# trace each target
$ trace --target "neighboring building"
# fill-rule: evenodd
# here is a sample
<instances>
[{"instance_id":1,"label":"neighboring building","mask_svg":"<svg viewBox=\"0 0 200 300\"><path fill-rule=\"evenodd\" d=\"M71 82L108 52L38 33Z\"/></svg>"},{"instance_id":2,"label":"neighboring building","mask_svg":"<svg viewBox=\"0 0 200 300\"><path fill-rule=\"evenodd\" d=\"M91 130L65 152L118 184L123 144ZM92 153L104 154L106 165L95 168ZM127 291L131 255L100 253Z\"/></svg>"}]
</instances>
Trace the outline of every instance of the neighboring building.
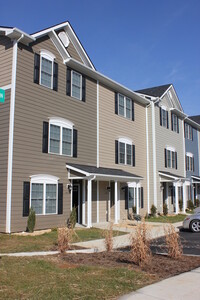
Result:
<instances>
[{"instance_id":1,"label":"neighboring building","mask_svg":"<svg viewBox=\"0 0 200 300\"><path fill-rule=\"evenodd\" d=\"M36 229L50 228L64 224L69 217L72 206L77 208L77 221L90 227L94 223L112 220L116 223L121 219L127 218L127 209L135 205L138 213L145 213L147 200L146 177L147 156L146 149L146 123L145 106L149 104L149 100L145 99L134 92L115 82L96 71L91 61L74 32L68 21L33 34L29 35L16 28L0 27L0 62L1 66L0 81L0 88L6 90L6 98L5 103L0 103L0 118L1 122L0 169L1 174L0 191L0 232L25 231L29 210L32 206L37 215Z\"/></svg>"}]
</instances>

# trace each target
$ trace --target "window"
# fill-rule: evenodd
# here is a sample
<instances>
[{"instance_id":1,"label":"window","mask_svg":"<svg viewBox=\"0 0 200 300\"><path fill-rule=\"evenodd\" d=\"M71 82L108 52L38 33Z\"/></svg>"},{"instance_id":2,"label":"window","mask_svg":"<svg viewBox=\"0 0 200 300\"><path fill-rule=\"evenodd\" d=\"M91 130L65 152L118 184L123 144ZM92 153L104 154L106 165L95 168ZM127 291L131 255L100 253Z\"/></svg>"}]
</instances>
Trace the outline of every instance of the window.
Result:
<instances>
[{"instance_id":1,"label":"window","mask_svg":"<svg viewBox=\"0 0 200 300\"><path fill-rule=\"evenodd\" d=\"M47 57L41 56L41 71L40 80L40 84L45 86L49 88L52 88L52 84L53 84L52 80L53 76L53 61L46 58Z\"/></svg>"},{"instance_id":2,"label":"window","mask_svg":"<svg viewBox=\"0 0 200 300\"><path fill-rule=\"evenodd\" d=\"M35 175L31 177L31 182L30 203L30 207L33 208L37 215L56 214L58 213L58 180L60 179L54 176L46 175Z\"/></svg>"},{"instance_id":3,"label":"window","mask_svg":"<svg viewBox=\"0 0 200 300\"><path fill-rule=\"evenodd\" d=\"M72 97L74 97L80 100L82 99L82 75L74 71L72 71L72 78L71 85L72 83L71 89L71 93Z\"/></svg>"},{"instance_id":4,"label":"window","mask_svg":"<svg viewBox=\"0 0 200 300\"><path fill-rule=\"evenodd\" d=\"M193 140L193 130L192 126L186 123L185 124L185 137L186 139Z\"/></svg>"},{"instance_id":5,"label":"window","mask_svg":"<svg viewBox=\"0 0 200 300\"><path fill-rule=\"evenodd\" d=\"M124 95L117 93L115 93L115 113L126 118L134 121L134 101L129 98L124 96Z\"/></svg>"},{"instance_id":6,"label":"window","mask_svg":"<svg viewBox=\"0 0 200 300\"><path fill-rule=\"evenodd\" d=\"M118 142L118 155L119 155L118 159L120 164L131 165L133 164L133 154L132 150L133 148L132 141L128 139L126 139L120 138Z\"/></svg>"},{"instance_id":7,"label":"window","mask_svg":"<svg viewBox=\"0 0 200 300\"><path fill-rule=\"evenodd\" d=\"M175 132L179 133L179 118L177 117L178 116L172 113L171 116L171 130Z\"/></svg>"},{"instance_id":8,"label":"window","mask_svg":"<svg viewBox=\"0 0 200 300\"><path fill-rule=\"evenodd\" d=\"M186 153L186 171L189 171L194 172L194 157L192 153Z\"/></svg>"},{"instance_id":9,"label":"window","mask_svg":"<svg viewBox=\"0 0 200 300\"><path fill-rule=\"evenodd\" d=\"M51 118L49 124L50 124L49 129L49 152L52 153L63 155L72 156L73 140L73 123L70 122L64 119L58 118Z\"/></svg>"},{"instance_id":10,"label":"window","mask_svg":"<svg viewBox=\"0 0 200 300\"><path fill-rule=\"evenodd\" d=\"M165 156L165 166L166 168L170 168L177 169L177 152L172 148L166 148L164 152Z\"/></svg>"},{"instance_id":11,"label":"window","mask_svg":"<svg viewBox=\"0 0 200 300\"><path fill-rule=\"evenodd\" d=\"M168 112L165 107L160 107L160 125L166 128L169 128L168 123Z\"/></svg>"}]
</instances>

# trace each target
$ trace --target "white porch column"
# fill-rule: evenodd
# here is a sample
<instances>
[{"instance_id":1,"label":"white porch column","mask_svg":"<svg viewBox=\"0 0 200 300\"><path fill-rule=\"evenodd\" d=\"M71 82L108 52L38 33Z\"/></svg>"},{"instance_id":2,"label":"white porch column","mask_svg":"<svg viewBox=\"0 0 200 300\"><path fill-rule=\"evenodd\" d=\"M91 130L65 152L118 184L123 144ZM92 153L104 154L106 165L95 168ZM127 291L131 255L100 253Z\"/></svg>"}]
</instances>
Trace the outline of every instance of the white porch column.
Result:
<instances>
[{"instance_id":1,"label":"white porch column","mask_svg":"<svg viewBox=\"0 0 200 300\"><path fill-rule=\"evenodd\" d=\"M192 181L191 183L191 195L192 193L191 197L192 195L192 201L194 205L194 187Z\"/></svg>"},{"instance_id":2,"label":"white porch column","mask_svg":"<svg viewBox=\"0 0 200 300\"><path fill-rule=\"evenodd\" d=\"M198 193L197 186L197 182L195 185L196 192L196 196L195 199L198 199Z\"/></svg>"},{"instance_id":3,"label":"white porch column","mask_svg":"<svg viewBox=\"0 0 200 300\"><path fill-rule=\"evenodd\" d=\"M118 221L120 221L120 182L118 185Z\"/></svg>"},{"instance_id":4,"label":"white porch column","mask_svg":"<svg viewBox=\"0 0 200 300\"><path fill-rule=\"evenodd\" d=\"M97 223L99 223L99 181L97 181Z\"/></svg>"},{"instance_id":5,"label":"white porch column","mask_svg":"<svg viewBox=\"0 0 200 300\"><path fill-rule=\"evenodd\" d=\"M183 186L183 213L185 213L186 207L186 185L184 181Z\"/></svg>"},{"instance_id":6,"label":"white porch column","mask_svg":"<svg viewBox=\"0 0 200 300\"><path fill-rule=\"evenodd\" d=\"M175 209L175 213L178 214L179 210L178 195L178 186L176 182L175 184L175 201L176 205Z\"/></svg>"},{"instance_id":7,"label":"white porch column","mask_svg":"<svg viewBox=\"0 0 200 300\"><path fill-rule=\"evenodd\" d=\"M116 180L115 182L115 224L119 223L118 222L118 184Z\"/></svg>"},{"instance_id":8,"label":"white porch column","mask_svg":"<svg viewBox=\"0 0 200 300\"><path fill-rule=\"evenodd\" d=\"M85 224L85 180L83 180L82 183L82 224L86 225Z\"/></svg>"},{"instance_id":9,"label":"white porch column","mask_svg":"<svg viewBox=\"0 0 200 300\"><path fill-rule=\"evenodd\" d=\"M139 185L137 182L136 187L136 196L135 194L136 198L136 214L139 214Z\"/></svg>"},{"instance_id":10,"label":"white porch column","mask_svg":"<svg viewBox=\"0 0 200 300\"><path fill-rule=\"evenodd\" d=\"M91 215L91 208L92 192L92 180L90 179L88 179L87 197L87 227L90 228L91 226L91 218L92 220Z\"/></svg>"},{"instance_id":11,"label":"white porch column","mask_svg":"<svg viewBox=\"0 0 200 300\"><path fill-rule=\"evenodd\" d=\"M167 181L166 183L166 203L169 210L169 186ZM173 192L173 191L172 190L172 192Z\"/></svg>"}]
</instances>

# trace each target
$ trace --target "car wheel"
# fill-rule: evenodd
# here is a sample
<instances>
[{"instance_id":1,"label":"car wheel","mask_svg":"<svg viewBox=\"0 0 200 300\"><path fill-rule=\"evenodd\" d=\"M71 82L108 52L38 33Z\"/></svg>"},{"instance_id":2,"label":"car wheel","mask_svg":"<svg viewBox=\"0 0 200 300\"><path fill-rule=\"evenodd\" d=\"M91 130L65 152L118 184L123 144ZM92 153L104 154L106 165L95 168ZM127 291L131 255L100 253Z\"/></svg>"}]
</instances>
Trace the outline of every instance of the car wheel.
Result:
<instances>
[{"instance_id":1,"label":"car wheel","mask_svg":"<svg viewBox=\"0 0 200 300\"><path fill-rule=\"evenodd\" d=\"M193 220L190 224L190 230L193 232L200 232L200 220Z\"/></svg>"}]
</instances>

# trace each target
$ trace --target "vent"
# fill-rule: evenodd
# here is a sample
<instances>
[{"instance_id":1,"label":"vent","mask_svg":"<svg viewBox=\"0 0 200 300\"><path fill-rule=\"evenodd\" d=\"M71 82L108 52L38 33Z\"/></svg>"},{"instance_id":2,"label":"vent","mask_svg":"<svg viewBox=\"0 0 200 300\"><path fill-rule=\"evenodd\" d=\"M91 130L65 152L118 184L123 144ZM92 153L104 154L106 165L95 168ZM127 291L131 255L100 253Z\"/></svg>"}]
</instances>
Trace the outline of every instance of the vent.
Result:
<instances>
[{"instance_id":1,"label":"vent","mask_svg":"<svg viewBox=\"0 0 200 300\"><path fill-rule=\"evenodd\" d=\"M69 39L64 31L61 31L58 35L64 46L67 48L69 44Z\"/></svg>"}]
</instances>

